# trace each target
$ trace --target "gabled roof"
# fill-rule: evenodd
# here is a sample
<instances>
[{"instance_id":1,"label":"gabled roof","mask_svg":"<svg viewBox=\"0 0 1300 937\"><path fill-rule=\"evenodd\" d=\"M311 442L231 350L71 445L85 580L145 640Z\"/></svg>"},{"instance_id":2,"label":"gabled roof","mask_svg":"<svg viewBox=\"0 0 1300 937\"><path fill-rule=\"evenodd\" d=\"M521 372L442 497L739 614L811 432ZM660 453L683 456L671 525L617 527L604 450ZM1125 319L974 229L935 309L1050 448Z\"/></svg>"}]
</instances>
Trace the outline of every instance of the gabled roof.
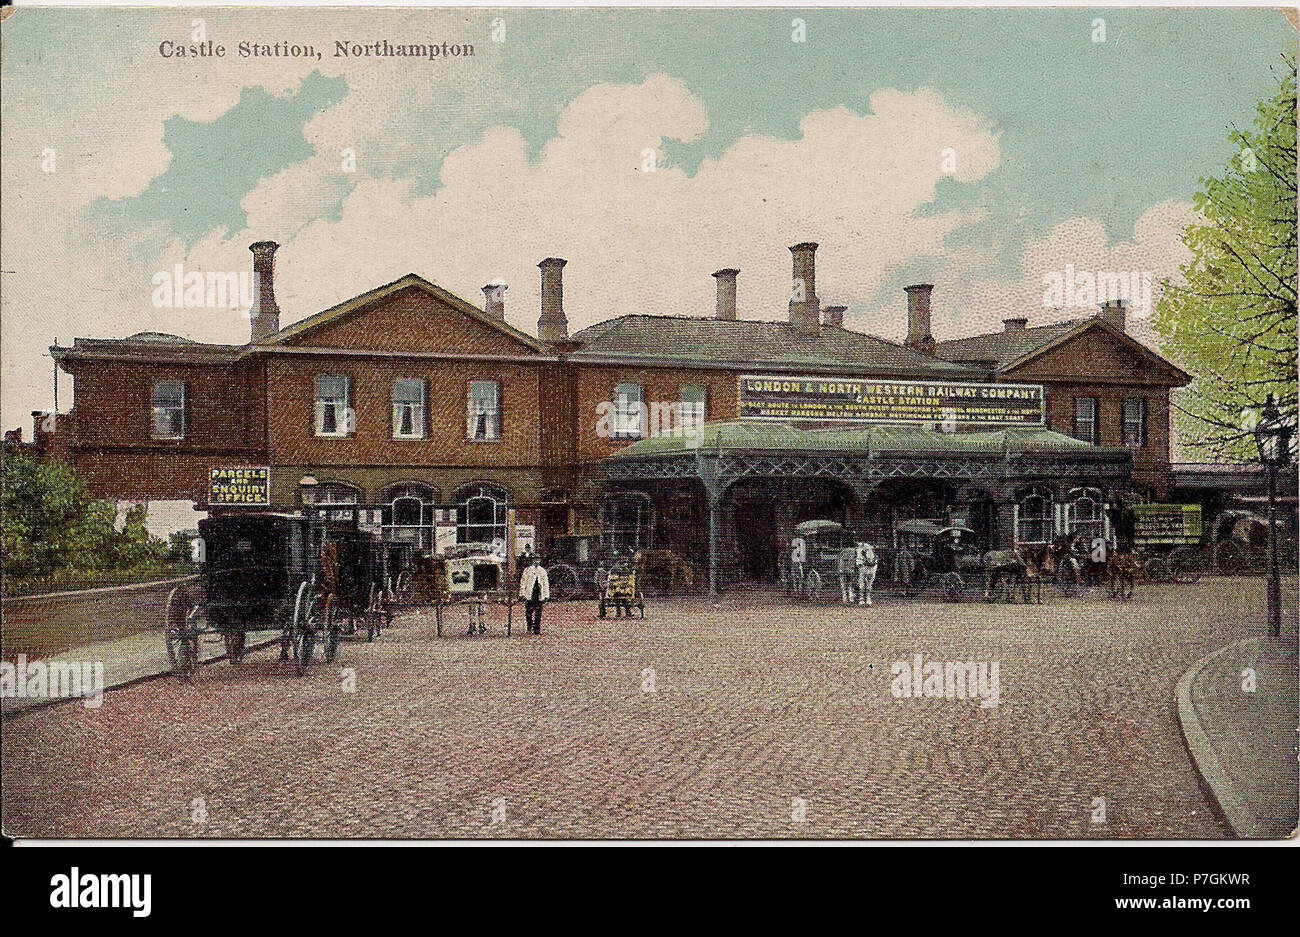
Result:
<instances>
[{"instance_id":1,"label":"gabled roof","mask_svg":"<svg viewBox=\"0 0 1300 937\"><path fill-rule=\"evenodd\" d=\"M993 368L1000 369L1057 341L1064 336L1071 334L1083 320L1074 319L1015 331L1003 331L937 342L936 355L947 360L977 363Z\"/></svg>"},{"instance_id":2,"label":"gabled roof","mask_svg":"<svg viewBox=\"0 0 1300 937\"><path fill-rule=\"evenodd\" d=\"M457 311L490 327L538 352L544 351L544 347L539 340L490 315L480 308L414 273L409 273L400 279L375 288L334 306L289 325L252 346L258 348L283 344L291 339L299 339L328 324L338 323L358 314L371 305L402 290L413 288L420 290Z\"/></svg>"},{"instance_id":3,"label":"gabled roof","mask_svg":"<svg viewBox=\"0 0 1300 937\"><path fill-rule=\"evenodd\" d=\"M937 343L936 355L944 359L989 367L997 373L1005 373L1021 366L1088 331L1096 329L1103 330L1157 367L1175 375L1181 385L1191 382L1192 376L1145 345L1098 316L1089 318L1068 320L1057 323L1014 331L995 332Z\"/></svg>"},{"instance_id":4,"label":"gabled roof","mask_svg":"<svg viewBox=\"0 0 1300 937\"><path fill-rule=\"evenodd\" d=\"M1064 454L1107 458L1126 457L1129 451L1123 447L1098 446L1041 427L1007 428L989 431L946 433L924 426L869 425L865 426L835 426L806 429L788 423L731 421L704 425L698 444L685 436L664 435L640 440L612 454L613 459L636 459L741 449L768 452L816 452L929 453L939 455L1017 455L1025 453Z\"/></svg>"},{"instance_id":5,"label":"gabled roof","mask_svg":"<svg viewBox=\"0 0 1300 937\"><path fill-rule=\"evenodd\" d=\"M842 328L821 325L816 335L805 336L787 322L754 320L721 320L714 318L632 314L611 319L578 331L570 338L582 346L568 357L575 362L601 362L609 360L656 364L709 365L746 370L780 367L812 371L852 372L876 375L909 375L953 378L971 376L975 370L968 365L941 360L878 337Z\"/></svg>"}]
</instances>

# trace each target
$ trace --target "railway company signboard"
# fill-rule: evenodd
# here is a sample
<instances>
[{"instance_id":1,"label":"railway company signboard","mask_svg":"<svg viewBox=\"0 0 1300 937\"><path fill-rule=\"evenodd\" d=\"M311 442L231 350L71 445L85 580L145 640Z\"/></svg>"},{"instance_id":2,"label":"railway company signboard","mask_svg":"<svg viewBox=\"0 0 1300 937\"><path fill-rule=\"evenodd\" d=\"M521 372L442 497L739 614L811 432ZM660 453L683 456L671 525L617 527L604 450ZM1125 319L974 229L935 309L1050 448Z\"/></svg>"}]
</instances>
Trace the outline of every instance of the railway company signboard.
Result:
<instances>
[{"instance_id":1,"label":"railway company signboard","mask_svg":"<svg viewBox=\"0 0 1300 937\"><path fill-rule=\"evenodd\" d=\"M1196 544L1200 542L1203 530L1201 504L1170 504L1146 503L1133 505L1134 525L1134 541L1140 545Z\"/></svg>"},{"instance_id":2,"label":"railway company signboard","mask_svg":"<svg viewBox=\"0 0 1300 937\"><path fill-rule=\"evenodd\" d=\"M739 415L741 419L795 421L842 421L875 423L963 425L999 425L1044 426L1044 393L1042 385L981 383L742 375L739 379Z\"/></svg>"},{"instance_id":3,"label":"railway company signboard","mask_svg":"<svg viewBox=\"0 0 1300 937\"><path fill-rule=\"evenodd\" d=\"M210 469L209 495L208 502L210 506L243 507L270 507L270 468L263 466L253 467L214 467Z\"/></svg>"}]
</instances>

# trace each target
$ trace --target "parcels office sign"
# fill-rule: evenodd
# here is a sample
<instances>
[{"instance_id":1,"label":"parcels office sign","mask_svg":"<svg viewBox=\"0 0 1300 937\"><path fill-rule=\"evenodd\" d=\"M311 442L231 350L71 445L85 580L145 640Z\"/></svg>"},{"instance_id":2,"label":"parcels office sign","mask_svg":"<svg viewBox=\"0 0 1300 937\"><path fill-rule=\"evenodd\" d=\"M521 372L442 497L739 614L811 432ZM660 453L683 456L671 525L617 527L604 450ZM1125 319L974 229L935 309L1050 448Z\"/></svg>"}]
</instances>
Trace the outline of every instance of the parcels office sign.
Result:
<instances>
[{"instance_id":1,"label":"parcels office sign","mask_svg":"<svg viewBox=\"0 0 1300 937\"><path fill-rule=\"evenodd\" d=\"M266 507L270 505L270 482L269 467L215 467L210 469L209 506Z\"/></svg>"},{"instance_id":2,"label":"parcels office sign","mask_svg":"<svg viewBox=\"0 0 1300 937\"><path fill-rule=\"evenodd\" d=\"M996 384L742 375L739 379L739 415L741 419L967 425L1044 425L1044 393L1042 385L1020 384Z\"/></svg>"}]
</instances>

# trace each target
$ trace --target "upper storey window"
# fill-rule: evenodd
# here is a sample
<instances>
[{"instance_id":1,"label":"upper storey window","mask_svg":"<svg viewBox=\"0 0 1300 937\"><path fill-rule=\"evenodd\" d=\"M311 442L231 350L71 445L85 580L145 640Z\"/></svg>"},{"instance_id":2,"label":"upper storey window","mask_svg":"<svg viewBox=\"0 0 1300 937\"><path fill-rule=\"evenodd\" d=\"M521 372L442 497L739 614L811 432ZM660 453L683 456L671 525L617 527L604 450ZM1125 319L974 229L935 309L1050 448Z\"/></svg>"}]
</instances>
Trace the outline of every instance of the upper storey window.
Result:
<instances>
[{"instance_id":1,"label":"upper storey window","mask_svg":"<svg viewBox=\"0 0 1300 937\"><path fill-rule=\"evenodd\" d=\"M330 437L343 437L348 435L350 429L349 408L350 381L348 377L343 375L321 375L316 378L315 389L315 432L317 436Z\"/></svg>"},{"instance_id":2,"label":"upper storey window","mask_svg":"<svg viewBox=\"0 0 1300 937\"><path fill-rule=\"evenodd\" d=\"M183 439L186 433L185 417L186 401L186 384L181 381L166 380L154 382L152 394L152 436L156 439Z\"/></svg>"}]
</instances>

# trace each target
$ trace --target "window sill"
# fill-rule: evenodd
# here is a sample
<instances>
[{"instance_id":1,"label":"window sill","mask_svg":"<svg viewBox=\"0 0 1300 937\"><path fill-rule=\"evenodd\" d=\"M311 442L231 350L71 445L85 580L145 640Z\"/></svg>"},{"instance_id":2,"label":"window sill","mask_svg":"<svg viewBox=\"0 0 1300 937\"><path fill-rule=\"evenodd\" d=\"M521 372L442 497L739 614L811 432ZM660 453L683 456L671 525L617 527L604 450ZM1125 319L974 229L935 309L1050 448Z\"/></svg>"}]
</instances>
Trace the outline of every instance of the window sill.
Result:
<instances>
[{"instance_id":1,"label":"window sill","mask_svg":"<svg viewBox=\"0 0 1300 937\"><path fill-rule=\"evenodd\" d=\"M184 436L159 436L155 435L150 437L152 441L162 442L166 441L175 442L184 442L187 438Z\"/></svg>"},{"instance_id":2,"label":"window sill","mask_svg":"<svg viewBox=\"0 0 1300 937\"><path fill-rule=\"evenodd\" d=\"M348 434L327 434L317 433L312 437L316 439L339 440L344 440L354 438Z\"/></svg>"},{"instance_id":3,"label":"window sill","mask_svg":"<svg viewBox=\"0 0 1300 937\"><path fill-rule=\"evenodd\" d=\"M397 435L391 437L392 441L407 442L423 442L428 441L428 437L424 436L395 436Z\"/></svg>"},{"instance_id":4,"label":"window sill","mask_svg":"<svg viewBox=\"0 0 1300 937\"><path fill-rule=\"evenodd\" d=\"M466 437L465 441L472 443L502 443L502 437L497 437Z\"/></svg>"}]
</instances>

